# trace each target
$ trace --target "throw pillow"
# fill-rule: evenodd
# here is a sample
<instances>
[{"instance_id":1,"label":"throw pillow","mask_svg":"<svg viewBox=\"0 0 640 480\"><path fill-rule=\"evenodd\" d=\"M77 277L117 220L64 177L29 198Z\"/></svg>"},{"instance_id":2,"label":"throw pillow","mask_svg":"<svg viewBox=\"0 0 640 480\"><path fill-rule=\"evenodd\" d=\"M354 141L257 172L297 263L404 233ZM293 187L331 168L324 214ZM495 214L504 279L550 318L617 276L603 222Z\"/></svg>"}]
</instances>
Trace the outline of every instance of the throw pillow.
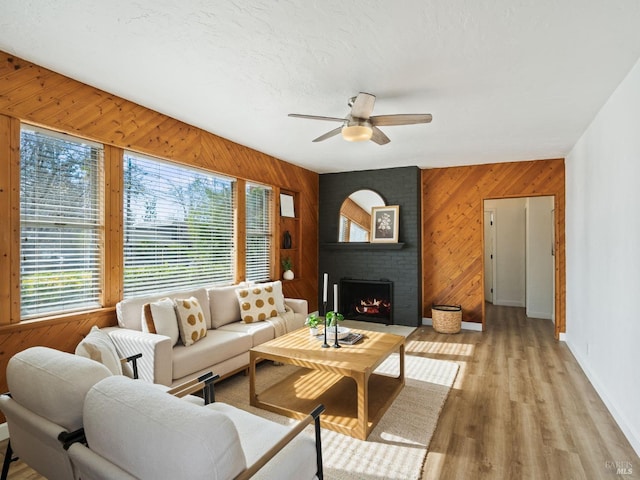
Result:
<instances>
[{"instance_id":1,"label":"throw pillow","mask_svg":"<svg viewBox=\"0 0 640 480\"><path fill-rule=\"evenodd\" d=\"M180 334L181 339L185 346L190 346L207 335L207 330L202 307L194 296L184 299L175 299L176 309Z\"/></svg>"},{"instance_id":2,"label":"throw pillow","mask_svg":"<svg viewBox=\"0 0 640 480\"><path fill-rule=\"evenodd\" d=\"M276 303L275 305L278 313L285 313L286 311L284 299L284 295L282 289L282 282L279 280L272 282L273 291Z\"/></svg>"},{"instance_id":3,"label":"throw pillow","mask_svg":"<svg viewBox=\"0 0 640 480\"><path fill-rule=\"evenodd\" d=\"M100 330L97 326L93 326L87 336L76 346L75 354L100 362L104 365L115 375L122 375L123 373L121 361L114 344L108 334Z\"/></svg>"},{"instance_id":4,"label":"throw pillow","mask_svg":"<svg viewBox=\"0 0 640 480\"><path fill-rule=\"evenodd\" d=\"M236 293L238 298L242 320L246 323L251 323L264 320L278 315L273 285L255 285L248 288L237 288Z\"/></svg>"},{"instance_id":5,"label":"throw pillow","mask_svg":"<svg viewBox=\"0 0 640 480\"><path fill-rule=\"evenodd\" d=\"M142 330L146 332L159 334L170 337L172 345L175 345L180 337L178 323L174 301L169 298L163 298L154 302L148 303L143 306L143 313Z\"/></svg>"},{"instance_id":6,"label":"throw pillow","mask_svg":"<svg viewBox=\"0 0 640 480\"><path fill-rule=\"evenodd\" d=\"M237 286L231 285L229 286L216 286L208 289L212 327L218 328L231 323L237 322L241 317L240 311L236 294Z\"/></svg>"},{"instance_id":7,"label":"throw pillow","mask_svg":"<svg viewBox=\"0 0 640 480\"><path fill-rule=\"evenodd\" d=\"M279 315L286 312L283 292L282 289L282 282L279 280L271 282L267 282L256 284L247 285L245 288L248 288L256 286L265 289L272 288L271 293L273 293L275 304L276 309Z\"/></svg>"}]
</instances>

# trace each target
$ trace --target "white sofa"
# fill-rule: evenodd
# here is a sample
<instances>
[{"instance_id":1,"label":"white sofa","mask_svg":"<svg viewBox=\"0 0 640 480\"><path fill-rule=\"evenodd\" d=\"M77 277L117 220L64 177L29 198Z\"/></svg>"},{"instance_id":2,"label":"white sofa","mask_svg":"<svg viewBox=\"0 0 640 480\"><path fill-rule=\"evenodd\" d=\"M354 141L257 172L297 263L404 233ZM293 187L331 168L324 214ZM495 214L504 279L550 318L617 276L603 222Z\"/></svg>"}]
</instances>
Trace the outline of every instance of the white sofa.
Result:
<instances>
[{"instance_id":1,"label":"white sofa","mask_svg":"<svg viewBox=\"0 0 640 480\"><path fill-rule=\"evenodd\" d=\"M138 365L140 378L150 382L172 386L209 371L224 377L245 369L249 363L249 349L287 332L303 327L308 311L307 301L302 299L285 299L282 294L282 285L280 281L267 284L256 284L255 287L273 286L278 315L256 323L244 323L241 319L241 312L236 290L247 286L222 286L170 292L157 295L127 299L118 303L116 307L118 326L106 329L122 356L143 353ZM174 300L195 297L201 305L207 331L205 337L186 347L179 339L174 346L169 336L162 335L143 331L144 306L166 297Z\"/></svg>"}]
</instances>

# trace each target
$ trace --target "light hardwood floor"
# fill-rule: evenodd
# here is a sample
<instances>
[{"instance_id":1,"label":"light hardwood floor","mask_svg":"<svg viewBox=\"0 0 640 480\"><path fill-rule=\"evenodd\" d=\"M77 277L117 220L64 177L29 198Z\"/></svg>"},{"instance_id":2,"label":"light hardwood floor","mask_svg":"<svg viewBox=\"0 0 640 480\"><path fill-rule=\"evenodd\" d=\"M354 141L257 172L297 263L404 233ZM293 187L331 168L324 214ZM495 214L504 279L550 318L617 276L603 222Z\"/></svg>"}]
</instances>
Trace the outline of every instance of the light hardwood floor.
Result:
<instances>
[{"instance_id":1,"label":"light hardwood floor","mask_svg":"<svg viewBox=\"0 0 640 480\"><path fill-rule=\"evenodd\" d=\"M487 304L487 328L485 332L467 332L448 336L436 334L430 327L420 328L411 338L406 353L418 350L425 356L458 362L460 370L442 413L430 446L424 469L423 479L587 479L640 478L640 461L565 344L553 339L552 321L526 318L524 308L498 307ZM632 475L616 475L616 466L631 467Z\"/></svg>"},{"instance_id":2,"label":"light hardwood floor","mask_svg":"<svg viewBox=\"0 0 640 480\"><path fill-rule=\"evenodd\" d=\"M460 370L439 420L424 467L423 480L474 479L625 479L640 478L640 461L573 357L566 345L553 339L553 324L548 320L528 319L521 308L497 307L487 304L487 331L483 333L467 331L454 335L436 334L431 327L421 327L407 339L407 354L459 362ZM19 462L12 465L9 478L24 480L42 478ZM616 475L616 466L633 468L632 475ZM7 442L0 442L0 448L3 454Z\"/></svg>"}]
</instances>

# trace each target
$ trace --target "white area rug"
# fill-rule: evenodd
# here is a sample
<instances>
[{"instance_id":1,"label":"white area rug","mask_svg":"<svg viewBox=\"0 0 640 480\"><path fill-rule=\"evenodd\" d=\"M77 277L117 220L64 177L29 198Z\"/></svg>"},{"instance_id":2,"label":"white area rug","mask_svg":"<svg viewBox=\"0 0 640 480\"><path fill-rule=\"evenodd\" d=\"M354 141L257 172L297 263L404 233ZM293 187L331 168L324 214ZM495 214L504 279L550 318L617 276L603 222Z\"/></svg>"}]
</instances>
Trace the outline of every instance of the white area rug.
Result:
<instances>
[{"instance_id":1,"label":"white area rug","mask_svg":"<svg viewBox=\"0 0 640 480\"><path fill-rule=\"evenodd\" d=\"M374 331L386 333L390 333L404 336L406 338L417 328L399 325L387 325L379 323L351 320L348 319L343 321L340 325L351 328Z\"/></svg>"},{"instance_id":2,"label":"white area rug","mask_svg":"<svg viewBox=\"0 0 640 480\"><path fill-rule=\"evenodd\" d=\"M458 364L410 355L405 355L406 385L365 442L323 428L322 435L325 479L399 480L420 479L422 468L429 444L436 427L439 415L458 371ZM249 378L242 375L237 375L216 385L216 400L227 403L284 424L292 423L290 419L248 405L249 393ZM270 385L290 374L297 368L289 365L275 366L267 361L258 367L258 392L266 385ZM377 372L398 375L398 358L392 356L380 366ZM308 434L313 435L312 427L308 427Z\"/></svg>"}]
</instances>

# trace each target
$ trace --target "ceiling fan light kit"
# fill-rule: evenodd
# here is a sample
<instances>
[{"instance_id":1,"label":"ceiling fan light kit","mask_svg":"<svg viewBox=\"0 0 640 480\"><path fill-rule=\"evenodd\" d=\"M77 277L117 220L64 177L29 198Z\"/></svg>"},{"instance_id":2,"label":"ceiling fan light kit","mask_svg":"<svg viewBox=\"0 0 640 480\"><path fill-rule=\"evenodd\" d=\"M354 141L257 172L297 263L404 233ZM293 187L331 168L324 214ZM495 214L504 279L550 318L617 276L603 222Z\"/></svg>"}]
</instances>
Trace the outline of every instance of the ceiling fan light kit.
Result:
<instances>
[{"instance_id":1,"label":"ceiling fan light kit","mask_svg":"<svg viewBox=\"0 0 640 480\"><path fill-rule=\"evenodd\" d=\"M357 96L350 98L348 104L351 109L350 113L344 118L299 114L289 114L290 117L339 122L343 125L328 132L313 140L313 142L320 142L341 133L344 140L355 142L370 140L379 145L387 144L391 140L377 127L382 126L407 125L432 122L432 114L396 114L371 116L375 102L375 96L361 91Z\"/></svg>"},{"instance_id":2,"label":"ceiling fan light kit","mask_svg":"<svg viewBox=\"0 0 640 480\"><path fill-rule=\"evenodd\" d=\"M362 125L344 125L341 131L343 139L347 141L353 142L357 142L370 140L373 134L373 130L370 126Z\"/></svg>"}]
</instances>

